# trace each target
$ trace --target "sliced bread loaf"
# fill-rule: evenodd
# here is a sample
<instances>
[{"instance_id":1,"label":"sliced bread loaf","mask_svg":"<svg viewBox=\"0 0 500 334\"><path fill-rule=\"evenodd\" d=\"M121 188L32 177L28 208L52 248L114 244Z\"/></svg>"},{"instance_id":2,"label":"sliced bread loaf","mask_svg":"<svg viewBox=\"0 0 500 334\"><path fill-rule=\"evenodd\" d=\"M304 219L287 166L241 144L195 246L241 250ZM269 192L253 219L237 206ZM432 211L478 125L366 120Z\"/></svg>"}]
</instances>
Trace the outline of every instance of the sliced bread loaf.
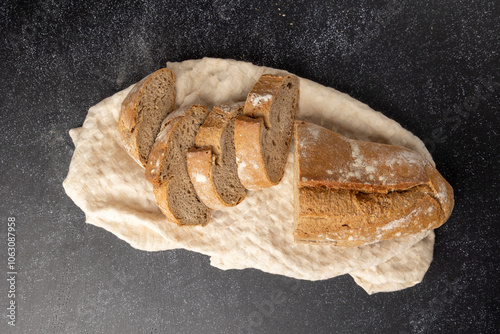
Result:
<instances>
[{"instance_id":1,"label":"sliced bread loaf","mask_svg":"<svg viewBox=\"0 0 500 334\"><path fill-rule=\"evenodd\" d=\"M186 161L186 152L194 145L196 133L208 115L208 110L202 105L193 105L175 111L165 119L150 154L146 167L145 177L153 186L153 191L158 205L169 221L175 222L179 225L207 225L211 215L211 209L202 203L198 197L189 177Z\"/></svg>"},{"instance_id":2,"label":"sliced bread loaf","mask_svg":"<svg viewBox=\"0 0 500 334\"><path fill-rule=\"evenodd\" d=\"M234 138L238 168L238 175L245 188L255 190L272 186L278 184L283 176L291 141L299 96L299 79L294 75L279 76L278 75L262 75L249 94L244 107L244 116L237 117L235 124L235 134Z\"/></svg>"},{"instance_id":3,"label":"sliced bread loaf","mask_svg":"<svg viewBox=\"0 0 500 334\"><path fill-rule=\"evenodd\" d=\"M152 147L161 125L166 116L174 109L175 103L175 77L172 71L166 68L163 68L151 74L143 79L134 86L125 99L122 104L118 122L119 133L122 141L129 154L141 165L145 167L147 161Z\"/></svg>"},{"instance_id":4,"label":"sliced bread loaf","mask_svg":"<svg viewBox=\"0 0 500 334\"><path fill-rule=\"evenodd\" d=\"M296 122L295 133L295 155L294 178L295 241L313 243L332 243L338 246L352 247L389 239L406 236L439 227L449 218L453 207L453 189L432 165L417 153L402 147L352 140L317 125L303 122Z\"/></svg>"},{"instance_id":5,"label":"sliced bread loaf","mask_svg":"<svg viewBox=\"0 0 500 334\"><path fill-rule=\"evenodd\" d=\"M204 204L213 209L217 209L234 206L240 203L245 197L245 188L238 179L234 142L234 127L235 117L243 113L243 104L215 106L210 113L199 130L194 141L196 146L189 150L187 154L187 165L189 174L194 187L198 196Z\"/></svg>"}]
</instances>

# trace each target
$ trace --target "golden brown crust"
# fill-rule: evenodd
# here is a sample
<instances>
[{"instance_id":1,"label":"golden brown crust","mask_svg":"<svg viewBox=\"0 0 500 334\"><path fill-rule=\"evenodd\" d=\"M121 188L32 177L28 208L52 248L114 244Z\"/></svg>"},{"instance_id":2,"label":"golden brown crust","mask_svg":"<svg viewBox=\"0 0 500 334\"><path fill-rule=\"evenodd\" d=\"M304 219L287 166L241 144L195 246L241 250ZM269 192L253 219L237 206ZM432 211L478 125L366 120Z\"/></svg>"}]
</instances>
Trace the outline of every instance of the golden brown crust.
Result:
<instances>
[{"instance_id":1,"label":"golden brown crust","mask_svg":"<svg viewBox=\"0 0 500 334\"><path fill-rule=\"evenodd\" d=\"M186 159L187 159L187 165L191 181L200 200L211 209L219 209L232 205L227 205L225 201L221 197L216 188L213 179L212 167L215 159L211 147L203 147L201 148L192 148L188 151Z\"/></svg>"},{"instance_id":2,"label":"golden brown crust","mask_svg":"<svg viewBox=\"0 0 500 334\"><path fill-rule=\"evenodd\" d=\"M436 199L439 202L444 215L443 221L440 225L435 227L436 228L442 225L450 216L454 206L454 194L453 189L450 184L446 181L436 169L429 165L426 169L426 173L429 177L428 185L432 189Z\"/></svg>"},{"instance_id":3,"label":"golden brown crust","mask_svg":"<svg viewBox=\"0 0 500 334\"><path fill-rule=\"evenodd\" d=\"M244 115L255 118L262 117L266 128L271 128L270 111L274 98L280 89L283 82L288 79L294 77L290 75L284 76L265 74L261 76L248 95L244 108Z\"/></svg>"},{"instance_id":4,"label":"golden brown crust","mask_svg":"<svg viewBox=\"0 0 500 334\"><path fill-rule=\"evenodd\" d=\"M151 75L149 75L134 85L134 86L122 103L118 124L119 133L121 140L130 156L138 163L143 166L140 157L136 139L138 134L134 132L137 121L137 106L139 97L144 89L146 82L150 79Z\"/></svg>"},{"instance_id":5,"label":"golden brown crust","mask_svg":"<svg viewBox=\"0 0 500 334\"><path fill-rule=\"evenodd\" d=\"M158 136L149 157L146 167L145 176L146 180L153 185L153 191L157 205L168 220L177 224L180 225L180 221L175 216L172 211L168 198L169 189L172 179L168 179L162 180L161 177L165 161L165 153L168 149L168 145L172 145L172 136L175 129L183 117L179 116L170 119L168 123L163 124L163 128L158 135Z\"/></svg>"},{"instance_id":6,"label":"golden brown crust","mask_svg":"<svg viewBox=\"0 0 500 334\"><path fill-rule=\"evenodd\" d=\"M296 122L295 131L296 144L295 207L295 240L299 242L324 243L333 243L338 246L351 247L409 235L439 227L449 218L453 205L453 192L451 187L430 163L418 154L405 148L374 143L351 140L319 126L303 122ZM324 154L327 147L329 154Z\"/></svg>"},{"instance_id":7,"label":"golden brown crust","mask_svg":"<svg viewBox=\"0 0 500 334\"><path fill-rule=\"evenodd\" d=\"M139 108L138 108L141 97L150 81L156 76L161 75L170 75L174 83L175 81L175 76L173 72L167 68L162 68L147 76L137 83L133 87L122 103L121 109L118 122L118 128L120 137L127 151L132 158L142 166L145 167L147 161L142 158L140 154L138 142L138 131L136 131L137 126L141 124L142 120L141 115L138 115ZM173 94L171 110L174 108L176 90L172 90L171 94Z\"/></svg>"},{"instance_id":8,"label":"golden brown crust","mask_svg":"<svg viewBox=\"0 0 500 334\"><path fill-rule=\"evenodd\" d=\"M268 175L265 171L266 169L263 157L262 135L265 128L263 118L252 118L244 116L238 116L235 121L235 134L234 139L239 178L245 188L251 190L256 190L276 185L270 180Z\"/></svg>"},{"instance_id":9,"label":"golden brown crust","mask_svg":"<svg viewBox=\"0 0 500 334\"><path fill-rule=\"evenodd\" d=\"M427 182L429 177L423 172L430 163L417 153L408 149L396 146L353 140L347 138L317 125L303 122L296 122L299 149L300 179L300 185L309 186L322 185L333 188L351 189L368 192L380 192L384 193L395 190L407 189ZM324 153L328 148L328 154Z\"/></svg>"},{"instance_id":10,"label":"golden brown crust","mask_svg":"<svg viewBox=\"0 0 500 334\"><path fill-rule=\"evenodd\" d=\"M153 191L155 198L157 204L161 211L166 217L168 221L173 222L182 227L181 221L175 217L169 204L168 197L169 189L171 185L171 180L166 180L162 186L163 187L157 187L153 186ZM207 224L207 221L203 226Z\"/></svg>"},{"instance_id":11,"label":"golden brown crust","mask_svg":"<svg viewBox=\"0 0 500 334\"><path fill-rule=\"evenodd\" d=\"M315 187L300 187L299 192L299 220L294 235L297 241L314 243L319 242L331 242L338 246L347 247L358 246L378 241L408 236L417 233L435 228L442 224L444 215L438 202L430 195L426 186L417 186L405 191L393 191L386 194L378 193L366 193L352 190Z\"/></svg>"},{"instance_id":12,"label":"golden brown crust","mask_svg":"<svg viewBox=\"0 0 500 334\"><path fill-rule=\"evenodd\" d=\"M169 120L162 125L162 129L159 132L150 154L145 170L145 177L147 181L151 183L155 187L160 187L162 183L161 176L163 168L165 161L165 154L167 150L169 145L171 145L172 135L174 130L176 126L182 118L182 116L175 117L169 118ZM187 110L189 109L184 109L184 114Z\"/></svg>"}]
</instances>

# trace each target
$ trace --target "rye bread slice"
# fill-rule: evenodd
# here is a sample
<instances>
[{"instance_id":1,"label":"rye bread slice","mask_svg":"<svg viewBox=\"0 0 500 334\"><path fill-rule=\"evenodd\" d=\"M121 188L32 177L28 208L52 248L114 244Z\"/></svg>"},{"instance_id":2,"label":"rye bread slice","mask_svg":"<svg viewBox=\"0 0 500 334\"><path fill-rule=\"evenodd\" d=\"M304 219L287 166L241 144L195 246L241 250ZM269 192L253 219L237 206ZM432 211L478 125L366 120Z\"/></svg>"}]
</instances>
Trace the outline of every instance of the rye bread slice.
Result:
<instances>
[{"instance_id":1,"label":"rye bread slice","mask_svg":"<svg viewBox=\"0 0 500 334\"><path fill-rule=\"evenodd\" d=\"M194 145L196 133L208 114L208 110L202 105L193 105L175 111L165 119L150 154L146 167L145 177L153 186L153 191L158 205L169 221L174 222L179 225L206 225L209 221L211 214L211 209L201 202L197 195L189 177L186 161L186 152Z\"/></svg>"},{"instance_id":2,"label":"rye bread slice","mask_svg":"<svg viewBox=\"0 0 500 334\"><path fill-rule=\"evenodd\" d=\"M187 154L187 164L190 177L198 196L204 204L213 209L217 209L234 206L240 203L245 197L245 188L241 183L238 176L234 143L234 124L236 116L241 115L243 111L243 104L241 104L215 106L210 113L199 130L194 141L196 146L190 149Z\"/></svg>"},{"instance_id":3,"label":"rye bread slice","mask_svg":"<svg viewBox=\"0 0 500 334\"><path fill-rule=\"evenodd\" d=\"M331 243L337 246L352 247L405 236L437 228L449 218L454 204L453 189L432 165L418 153L402 147L349 139L320 126L304 122L295 122L294 207L295 219L294 237L296 242L313 243Z\"/></svg>"},{"instance_id":4,"label":"rye bread slice","mask_svg":"<svg viewBox=\"0 0 500 334\"><path fill-rule=\"evenodd\" d=\"M145 167L147 161L151 150L161 126L162 122L169 113L173 111L175 104L175 77L172 71L166 68L163 68L151 74L144 78L134 86L122 103L121 111L119 116L118 125L120 137L127 151L141 166Z\"/></svg>"},{"instance_id":5,"label":"rye bread slice","mask_svg":"<svg viewBox=\"0 0 500 334\"><path fill-rule=\"evenodd\" d=\"M299 80L296 76L290 75L281 76L265 74L261 76L249 94L244 107L244 116L237 117L235 124L235 145L238 168L238 175L245 188L255 190L272 186L278 184L283 176L293 132L293 125L295 120L299 95Z\"/></svg>"}]
</instances>

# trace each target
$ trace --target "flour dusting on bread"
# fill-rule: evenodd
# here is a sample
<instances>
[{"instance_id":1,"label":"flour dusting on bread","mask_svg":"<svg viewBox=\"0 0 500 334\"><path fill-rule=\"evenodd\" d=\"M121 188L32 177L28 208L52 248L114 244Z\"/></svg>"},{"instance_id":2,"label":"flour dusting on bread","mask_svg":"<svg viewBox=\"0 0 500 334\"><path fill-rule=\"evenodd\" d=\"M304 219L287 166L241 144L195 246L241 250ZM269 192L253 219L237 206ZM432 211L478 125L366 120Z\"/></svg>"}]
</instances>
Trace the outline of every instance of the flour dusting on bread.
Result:
<instances>
[{"instance_id":1,"label":"flour dusting on bread","mask_svg":"<svg viewBox=\"0 0 500 334\"><path fill-rule=\"evenodd\" d=\"M295 183L297 188L294 193L295 199L295 226L294 237L296 242L317 243L331 242L338 246L353 247L413 234L439 227L448 219L451 210L443 210L443 204L452 197L447 197L450 192L446 182L428 162L417 154L401 147L352 140L317 125L303 122L296 122L295 131Z\"/></svg>"},{"instance_id":2,"label":"flour dusting on bread","mask_svg":"<svg viewBox=\"0 0 500 334\"><path fill-rule=\"evenodd\" d=\"M249 96L249 98L253 106L255 106L255 107L265 102L271 101L270 100L274 97L270 94L266 94L264 95L253 93Z\"/></svg>"}]
</instances>

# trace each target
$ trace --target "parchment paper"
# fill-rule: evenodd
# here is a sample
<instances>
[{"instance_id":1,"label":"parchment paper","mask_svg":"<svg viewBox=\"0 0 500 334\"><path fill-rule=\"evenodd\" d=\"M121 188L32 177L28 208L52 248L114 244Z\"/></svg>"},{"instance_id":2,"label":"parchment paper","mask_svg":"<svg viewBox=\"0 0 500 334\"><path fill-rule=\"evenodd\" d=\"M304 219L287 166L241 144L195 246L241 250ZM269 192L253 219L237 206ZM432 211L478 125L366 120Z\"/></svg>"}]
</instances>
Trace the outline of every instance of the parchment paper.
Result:
<instances>
[{"instance_id":1,"label":"parchment paper","mask_svg":"<svg viewBox=\"0 0 500 334\"><path fill-rule=\"evenodd\" d=\"M67 177L63 184L68 195L85 213L87 223L101 227L127 242L133 247L147 251L156 251L183 248L210 256L212 266L225 270L230 269L256 268L269 273L307 280L322 280L349 273L359 285L369 293L400 290L415 285L421 281L432 260L434 233L429 232L354 248L342 248L329 245L296 244L293 240L293 212L292 185L293 151L290 152L283 182L275 187L248 193L247 197L239 206L213 212L212 220L207 226L180 227L166 220L156 205L151 186L144 178L144 171L126 152L119 138L117 123L121 103L131 86L102 101L90 109L82 127L70 130L75 149ZM298 118L319 124L352 138L379 142L403 146L416 151L433 163L432 158L421 141L394 121L345 94L301 78ZM210 107L216 104L243 101L262 73L286 73L286 72L232 60L206 58L200 59L166 64L176 74L177 106L197 103Z\"/></svg>"}]
</instances>

